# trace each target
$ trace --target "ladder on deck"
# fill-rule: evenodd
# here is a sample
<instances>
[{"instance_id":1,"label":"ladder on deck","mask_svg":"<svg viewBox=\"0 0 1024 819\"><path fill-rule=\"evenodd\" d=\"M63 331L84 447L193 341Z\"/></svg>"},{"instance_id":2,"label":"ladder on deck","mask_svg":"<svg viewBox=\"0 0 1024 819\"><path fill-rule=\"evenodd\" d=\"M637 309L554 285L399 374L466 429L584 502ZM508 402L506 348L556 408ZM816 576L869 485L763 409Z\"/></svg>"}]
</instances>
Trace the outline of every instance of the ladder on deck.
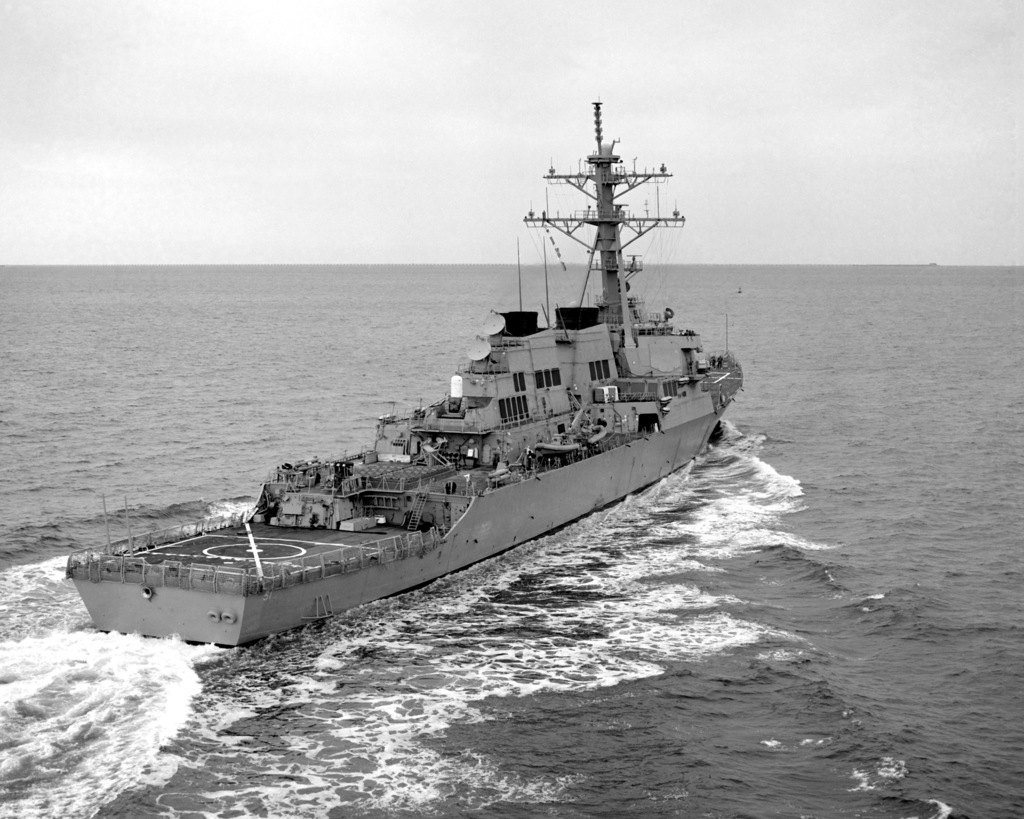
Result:
<instances>
[{"instance_id":1,"label":"ladder on deck","mask_svg":"<svg viewBox=\"0 0 1024 819\"><path fill-rule=\"evenodd\" d=\"M409 530L414 530L418 528L422 518L422 513L427 500L427 492L418 492L415 497L410 512L409 520L406 528Z\"/></svg>"}]
</instances>

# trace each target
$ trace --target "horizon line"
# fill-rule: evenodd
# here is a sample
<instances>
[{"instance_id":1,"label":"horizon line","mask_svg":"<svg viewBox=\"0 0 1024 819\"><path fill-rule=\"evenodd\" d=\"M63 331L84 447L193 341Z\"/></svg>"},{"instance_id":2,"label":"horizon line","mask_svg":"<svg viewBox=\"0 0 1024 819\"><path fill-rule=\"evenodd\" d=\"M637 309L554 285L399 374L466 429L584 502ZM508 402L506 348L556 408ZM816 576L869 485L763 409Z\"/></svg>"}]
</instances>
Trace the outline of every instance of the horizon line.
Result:
<instances>
[{"instance_id":1,"label":"horizon line","mask_svg":"<svg viewBox=\"0 0 1024 819\"><path fill-rule=\"evenodd\" d=\"M517 268L517 262L441 262L437 263L421 262L194 262L190 263L172 262L71 263L45 262L33 263L0 264L0 269L27 268L167 268L280 267L308 268L313 267L374 267L469 268ZM809 262L675 262L652 265L659 267L896 267L1022 267L1020 263L968 263L908 262L831 262L827 263ZM584 263L566 263L573 267L584 267ZM523 267L540 267L538 263L529 263Z\"/></svg>"}]
</instances>

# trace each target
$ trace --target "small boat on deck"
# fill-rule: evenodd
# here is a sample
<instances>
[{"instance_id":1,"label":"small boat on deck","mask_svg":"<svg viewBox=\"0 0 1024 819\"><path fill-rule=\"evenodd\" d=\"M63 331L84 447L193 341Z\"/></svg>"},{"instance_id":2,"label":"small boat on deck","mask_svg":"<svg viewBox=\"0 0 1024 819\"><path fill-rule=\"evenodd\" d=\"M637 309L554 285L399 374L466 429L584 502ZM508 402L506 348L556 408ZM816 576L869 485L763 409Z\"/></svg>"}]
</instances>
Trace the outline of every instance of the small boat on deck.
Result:
<instances>
[{"instance_id":1,"label":"small boat on deck","mask_svg":"<svg viewBox=\"0 0 1024 819\"><path fill-rule=\"evenodd\" d=\"M581 447L580 443L572 442L573 443L550 442L539 442L535 447L536 451L543 453L563 454L578 451Z\"/></svg>"}]
</instances>

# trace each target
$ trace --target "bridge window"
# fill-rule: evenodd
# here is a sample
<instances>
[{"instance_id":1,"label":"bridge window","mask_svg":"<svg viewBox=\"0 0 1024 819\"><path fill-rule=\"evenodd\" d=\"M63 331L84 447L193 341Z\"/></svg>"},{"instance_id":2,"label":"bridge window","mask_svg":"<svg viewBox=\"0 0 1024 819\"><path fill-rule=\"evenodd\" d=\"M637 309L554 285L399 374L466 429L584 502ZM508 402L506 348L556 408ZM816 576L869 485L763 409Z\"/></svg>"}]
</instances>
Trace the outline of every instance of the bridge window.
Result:
<instances>
[{"instance_id":1,"label":"bridge window","mask_svg":"<svg viewBox=\"0 0 1024 819\"><path fill-rule=\"evenodd\" d=\"M611 378L609 362L608 359L589 362L591 380L594 381Z\"/></svg>"},{"instance_id":2,"label":"bridge window","mask_svg":"<svg viewBox=\"0 0 1024 819\"><path fill-rule=\"evenodd\" d=\"M560 368L553 368L551 369L540 370L535 372L535 381L537 389L561 385Z\"/></svg>"},{"instance_id":3,"label":"bridge window","mask_svg":"<svg viewBox=\"0 0 1024 819\"><path fill-rule=\"evenodd\" d=\"M528 403L525 395L516 395L506 398L501 398L498 403L501 420L503 422L513 422L530 418Z\"/></svg>"}]
</instances>

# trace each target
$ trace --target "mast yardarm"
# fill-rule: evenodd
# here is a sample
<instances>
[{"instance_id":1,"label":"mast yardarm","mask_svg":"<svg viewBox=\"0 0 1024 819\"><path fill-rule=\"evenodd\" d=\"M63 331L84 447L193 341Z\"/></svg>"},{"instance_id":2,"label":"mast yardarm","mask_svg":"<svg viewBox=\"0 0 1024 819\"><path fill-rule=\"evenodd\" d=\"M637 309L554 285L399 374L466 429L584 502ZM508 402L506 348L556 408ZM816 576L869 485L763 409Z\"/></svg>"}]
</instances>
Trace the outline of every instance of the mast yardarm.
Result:
<instances>
[{"instance_id":1,"label":"mast yardarm","mask_svg":"<svg viewBox=\"0 0 1024 819\"><path fill-rule=\"evenodd\" d=\"M655 227L682 227L686 220L676 209L671 216L633 215L619 199L625 194L646 183L659 184L672 176L663 163L657 170L627 170L614 150L617 139L606 145L603 140L602 103L594 102L594 115L596 151L585 159L590 171L558 175L553 169L544 177L553 183L566 184L578 190L594 202L582 210L577 210L568 215L543 213L538 218L532 210L523 221L533 227L552 227L589 250L589 275L601 278L603 320L611 326L633 324L625 283L627 273L631 275L642 270L642 264L634 258L628 267L624 264L623 250ZM633 342L633 331L625 334L624 342L632 347ZM623 229L630 231L624 237Z\"/></svg>"}]
</instances>

